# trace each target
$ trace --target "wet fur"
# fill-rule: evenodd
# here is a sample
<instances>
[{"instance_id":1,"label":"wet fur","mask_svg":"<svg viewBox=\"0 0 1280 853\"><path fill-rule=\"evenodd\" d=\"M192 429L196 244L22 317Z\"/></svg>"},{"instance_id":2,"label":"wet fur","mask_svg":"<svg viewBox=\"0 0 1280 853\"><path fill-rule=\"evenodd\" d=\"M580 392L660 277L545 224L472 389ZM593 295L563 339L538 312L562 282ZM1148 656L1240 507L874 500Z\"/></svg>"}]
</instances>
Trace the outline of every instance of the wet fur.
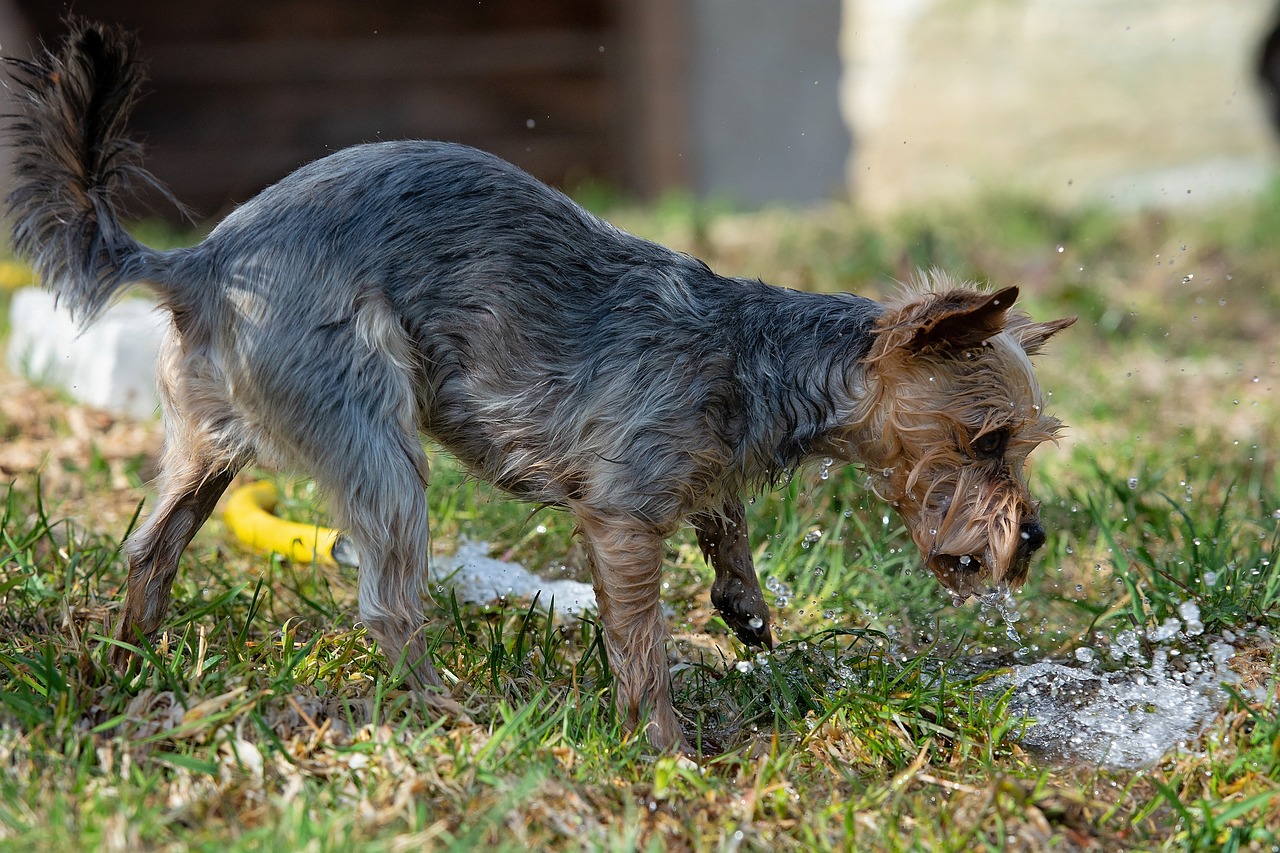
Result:
<instances>
[{"instance_id":1,"label":"wet fur","mask_svg":"<svg viewBox=\"0 0 1280 853\"><path fill-rule=\"evenodd\" d=\"M131 282L150 287L174 317L158 372L166 432L159 504L126 545L131 573L115 636L129 644L160 629L180 554L240 468L256 460L313 475L360 554L359 617L390 656L407 666L429 702L440 682L422 640L428 536L424 431L481 477L524 499L573 512L588 553L619 705L632 729L647 721L650 740L668 750L686 745L671 699L659 592L664 540L690 521L716 574L711 598L739 637L751 645L771 645L769 614L755 576L740 494L771 484L812 457L865 461L875 487L898 507L942 582L962 592L969 588L939 570L939 555L984 555L972 584L1020 579L1042 533L1021 472L1027 451L1057 431L1042 406L1026 356L1056 329L1008 312L1015 292L993 296L934 277L887 306L856 295L800 293L716 275L702 262L617 230L505 161L459 144L408 141L356 146L303 167L232 213L197 247L161 253L138 244L118 223L118 196L144 174L123 124L141 81L132 39L122 32L79 23L61 50L15 68L22 110L11 135L19 168L10 200L15 247L77 316L89 322ZM1012 433L1007 454L975 464L968 443L997 426Z\"/></svg>"}]
</instances>

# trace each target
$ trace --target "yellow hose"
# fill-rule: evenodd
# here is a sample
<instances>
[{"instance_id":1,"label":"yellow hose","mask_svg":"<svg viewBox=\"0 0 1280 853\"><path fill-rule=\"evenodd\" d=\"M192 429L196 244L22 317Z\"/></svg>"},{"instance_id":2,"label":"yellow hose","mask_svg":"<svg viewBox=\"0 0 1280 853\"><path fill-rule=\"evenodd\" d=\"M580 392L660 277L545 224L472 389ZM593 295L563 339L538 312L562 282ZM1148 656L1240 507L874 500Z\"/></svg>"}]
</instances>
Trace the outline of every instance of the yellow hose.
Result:
<instances>
[{"instance_id":1,"label":"yellow hose","mask_svg":"<svg viewBox=\"0 0 1280 853\"><path fill-rule=\"evenodd\" d=\"M317 562L330 565L356 565L356 560L349 541L335 530L319 526L281 520L272 513L278 502L278 491L271 481L259 481L236 489L229 498L224 509L224 521L235 537L252 550L279 553L295 563Z\"/></svg>"},{"instance_id":2,"label":"yellow hose","mask_svg":"<svg viewBox=\"0 0 1280 853\"><path fill-rule=\"evenodd\" d=\"M33 285L35 281L34 273L29 266L15 261L7 260L0 260L0 290L13 290L21 287Z\"/></svg>"}]
</instances>

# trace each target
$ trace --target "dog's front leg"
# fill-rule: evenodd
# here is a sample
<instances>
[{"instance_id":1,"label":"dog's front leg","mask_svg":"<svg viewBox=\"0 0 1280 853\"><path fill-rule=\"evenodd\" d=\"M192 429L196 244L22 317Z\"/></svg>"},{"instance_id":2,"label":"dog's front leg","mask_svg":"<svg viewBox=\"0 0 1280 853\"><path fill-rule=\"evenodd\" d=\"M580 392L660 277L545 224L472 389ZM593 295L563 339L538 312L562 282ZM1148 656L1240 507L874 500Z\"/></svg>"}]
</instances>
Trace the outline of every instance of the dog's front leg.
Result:
<instances>
[{"instance_id":1,"label":"dog's front leg","mask_svg":"<svg viewBox=\"0 0 1280 853\"><path fill-rule=\"evenodd\" d=\"M635 518L600 515L580 507L576 509L580 532L587 548L608 657L615 676L614 703L624 715L624 727L634 732L645 720L649 741L662 751L689 751L672 704L666 650L667 631L660 600L663 536Z\"/></svg>"},{"instance_id":2,"label":"dog's front leg","mask_svg":"<svg viewBox=\"0 0 1280 853\"><path fill-rule=\"evenodd\" d=\"M739 498L728 500L720 511L699 513L692 518L700 547L715 573L711 594L712 602L731 629L748 646L773 648L770 614L758 581L747 536L744 506Z\"/></svg>"}]
</instances>

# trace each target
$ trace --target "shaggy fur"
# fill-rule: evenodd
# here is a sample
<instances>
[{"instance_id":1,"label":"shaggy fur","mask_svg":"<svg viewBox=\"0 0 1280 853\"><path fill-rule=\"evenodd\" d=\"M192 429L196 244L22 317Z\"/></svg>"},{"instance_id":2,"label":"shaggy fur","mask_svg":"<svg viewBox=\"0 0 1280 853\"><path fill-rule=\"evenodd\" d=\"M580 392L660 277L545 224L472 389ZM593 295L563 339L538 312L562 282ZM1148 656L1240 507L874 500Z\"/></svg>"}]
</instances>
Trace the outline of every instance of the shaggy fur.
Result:
<instances>
[{"instance_id":1,"label":"shaggy fur","mask_svg":"<svg viewBox=\"0 0 1280 853\"><path fill-rule=\"evenodd\" d=\"M617 230L506 162L462 145L413 141L356 146L303 167L230 214L199 246L164 253L139 245L119 223L118 195L145 175L123 127L142 78L130 36L80 23L61 50L16 66L21 111L12 130L18 180L9 198L15 247L77 316L88 323L131 282L151 288L174 318L158 372L167 435L158 505L126 545L131 572L115 636L129 644L160 629L180 554L237 472L252 460L306 471L331 497L331 512L359 551L359 617L390 656L408 667L427 701L444 704L422 636L428 548L426 432L480 476L522 499L571 511L588 553L620 707L630 728L646 725L652 743L669 750L687 744L670 698L660 587L664 540L689 520L715 572L712 600L744 643L771 645L770 618L752 566L741 493L773 483L813 456L865 462L874 488L902 514L932 571L958 596L1021 580L1044 534L1022 473L1028 452L1059 429L1045 413L1028 357L1069 320L1039 325L1012 311L1015 289L989 294L933 276L886 305L859 296L806 294L716 275L701 262Z\"/></svg>"}]
</instances>

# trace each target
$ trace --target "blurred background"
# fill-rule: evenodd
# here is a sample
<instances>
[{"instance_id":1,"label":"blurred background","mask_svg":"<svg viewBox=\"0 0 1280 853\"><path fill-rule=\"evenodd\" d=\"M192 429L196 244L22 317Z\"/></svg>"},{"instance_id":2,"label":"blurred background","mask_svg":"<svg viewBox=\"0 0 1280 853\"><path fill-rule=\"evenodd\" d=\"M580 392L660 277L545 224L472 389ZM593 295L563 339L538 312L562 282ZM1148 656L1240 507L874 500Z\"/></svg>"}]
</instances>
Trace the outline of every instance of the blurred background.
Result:
<instances>
[{"instance_id":1,"label":"blurred background","mask_svg":"<svg viewBox=\"0 0 1280 853\"><path fill-rule=\"evenodd\" d=\"M1052 202L1105 202L1127 207L1197 202L1254 193L1268 183L1275 168L1268 99L1257 74L1275 10L1273 0L503 0L224 0L175 4L167 0L0 0L0 51L17 56L57 37L67 7L88 18L118 22L140 34L153 88L133 123L148 143L148 164L200 217L214 217L305 162L356 142L409 137L456 139L491 151L570 191L591 187L643 201L676 189L746 207L849 199L866 210L883 211L992 191L1030 193Z\"/></svg>"}]
</instances>

